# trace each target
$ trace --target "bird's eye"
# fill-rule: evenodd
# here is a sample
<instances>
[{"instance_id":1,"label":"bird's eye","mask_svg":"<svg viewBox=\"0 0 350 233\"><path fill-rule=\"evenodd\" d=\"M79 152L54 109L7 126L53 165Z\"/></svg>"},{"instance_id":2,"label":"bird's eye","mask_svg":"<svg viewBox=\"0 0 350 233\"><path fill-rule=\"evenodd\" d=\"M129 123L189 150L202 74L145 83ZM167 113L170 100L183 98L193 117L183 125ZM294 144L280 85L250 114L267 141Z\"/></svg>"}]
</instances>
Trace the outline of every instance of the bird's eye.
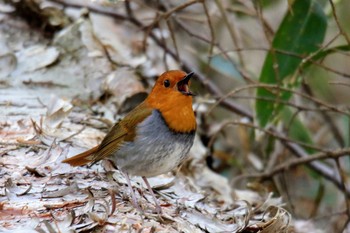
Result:
<instances>
[{"instance_id":1,"label":"bird's eye","mask_svg":"<svg viewBox=\"0 0 350 233\"><path fill-rule=\"evenodd\" d=\"M170 86L170 81L168 79L164 81L164 85L166 88Z\"/></svg>"}]
</instances>

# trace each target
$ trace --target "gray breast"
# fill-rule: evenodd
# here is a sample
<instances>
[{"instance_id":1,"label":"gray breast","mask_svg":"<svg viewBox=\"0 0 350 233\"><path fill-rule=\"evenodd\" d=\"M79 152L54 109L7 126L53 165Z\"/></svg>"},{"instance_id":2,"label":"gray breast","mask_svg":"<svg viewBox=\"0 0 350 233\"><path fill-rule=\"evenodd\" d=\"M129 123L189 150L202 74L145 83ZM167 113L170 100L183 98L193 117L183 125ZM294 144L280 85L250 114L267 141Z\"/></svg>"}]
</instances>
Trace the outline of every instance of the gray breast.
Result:
<instances>
[{"instance_id":1,"label":"gray breast","mask_svg":"<svg viewBox=\"0 0 350 233\"><path fill-rule=\"evenodd\" d=\"M177 133L169 130L160 112L156 110L154 110L151 115L144 120L138 127L136 131L138 135L133 142L125 142L118 151L114 154L112 158L119 168L123 171L133 175L150 177L165 173L170 171L179 165L186 157L193 143L194 137L194 132L188 133Z\"/></svg>"}]
</instances>

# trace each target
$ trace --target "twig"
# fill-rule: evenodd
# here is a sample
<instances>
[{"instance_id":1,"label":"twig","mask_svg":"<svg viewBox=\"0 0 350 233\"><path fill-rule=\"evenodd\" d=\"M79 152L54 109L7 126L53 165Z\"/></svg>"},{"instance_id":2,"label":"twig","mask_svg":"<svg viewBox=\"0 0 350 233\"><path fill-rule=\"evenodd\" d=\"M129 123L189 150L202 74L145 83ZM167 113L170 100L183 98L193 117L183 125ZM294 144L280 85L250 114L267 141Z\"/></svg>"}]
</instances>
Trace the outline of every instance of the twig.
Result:
<instances>
[{"instance_id":1,"label":"twig","mask_svg":"<svg viewBox=\"0 0 350 233\"><path fill-rule=\"evenodd\" d=\"M327 159L333 159L342 157L347 156L350 152L350 148L344 148L346 149L341 149L333 151L327 151L321 152L311 155L306 155L300 158L292 159L274 167L273 169L268 172L259 173L243 175L237 177L231 182L235 183L235 181L244 178L260 178L263 180L268 179L277 174L298 166L303 165L309 165L320 160ZM341 190L346 193L347 197L350 198L350 190L343 188L343 184L339 178L334 178L334 172L332 171L330 175L327 171L327 174L322 172L321 175L332 179L328 179L331 181ZM318 172L321 170L312 168Z\"/></svg>"},{"instance_id":2,"label":"twig","mask_svg":"<svg viewBox=\"0 0 350 233\"><path fill-rule=\"evenodd\" d=\"M267 89L273 93L275 89L279 91L284 91L293 93L313 102L325 107L327 109L329 109L335 112L341 113L350 116L350 113L342 110L334 106L324 102L311 96L292 89L286 88L278 85L272 84L251 84L241 87L237 88L228 93L220 98L208 111L209 114L216 106L217 106L223 101L229 97L234 95L239 92L249 89L253 89L262 87ZM278 100L279 102L283 103L283 101L282 100ZM275 98L274 101L277 101Z\"/></svg>"},{"instance_id":3,"label":"twig","mask_svg":"<svg viewBox=\"0 0 350 233\"><path fill-rule=\"evenodd\" d=\"M156 25L159 25L162 20L163 20L167 21L171 15L186 8L187 7L200 1L201 0L191 0L193 1L186 2L173 8L172 8L166 12L157 11L157 13L153 21L150 25L146 26L147 29L144 38L144 48L146 48L146 41L150 33ZM134 19L138 21L132 12L131 8L129 5L129 1L125 1L125 5L130 7L127 7L127 15L128 15L130 19Z\"/></svg>"},{"instance_id":4,"label":"twig","mask_svg":"<svg viewBox=\"0 0 350 233\"><path fill-rule=\"evenodd\" d=\"M179 5L169 10L165 13L163 15L164 19L168 19L170 16L176 12L180 11L188 7L189 6L199 2L201 2L201 0L194 0L190 1L183 3L185 4Z\"/></svg>"},{"instance_id":5,"label":"twig","mask_svg":"<svg viewBox=\"0 0 350 233\"><path fill-rule=\"evenodd\" d=\"M247 16L256 17L261 21L265 31L265 34L270 36L271 38L274 34L274 31L265 18L263 18L261 12L257 11L257 9L256 8L250 9L249 8L246 3L251 3L248 1L247 1L244 0L239 2L246 7L245 9L241 8L239 9L231 6L227 8L227 11L230 12L242 14L246 14Z\"/></svg>"},{"instance_id":6,"label":"twig","mask_svg":"<svg viewBox=\"0 0 350 233\"><path fill-rule=\"evenodd\" d=\"M26 147L30 147L43 149L47 149L48 147L48 146L37 144L28 143L22 142L24 143L18 143L14 142L12 143L4 142L0 142L0 145L5 146L11 146Z\"/></svg>"},{"instance_id":7,"label":"twig","mask_svg":"<svg viewBox=\"0 0 350 233\"><path fill-rule=\"evenodd\" d=\"M314 161L317 161L325 159L332 159L339 158L345 156L347 156L350 152L350 148L345 148L332 151L334 150L329 150L321 152L305 157L293 159L291 161L287 161L275 167L268 173L264 174L264 177L270 177L275 174L279 173L284 170L289 170L287 169L293 168L297 166L306 164L310 163Z\"/></svg>"},{"instance_id":8,"label":"twig","mask_svg":"<svg viewBox=\"0 0 350 233\"><path fill-rule=\"evenodd\" d=\"M345 145L345 141L340 131L336 125L333 121L331 117L329 116L327 112L321 111L321 114L323 118L325 123L328 124L335 138L335 139L341 147L344 147ZM310 87L304 83L303 88L304 86L304 89L309 96L313 96L313 93ZM324 106L323 105L317 102L315 102L313 103L317 106L316 107Z\"/></svg>"},{"instance_id":9,"label":"twig","mask_svg":"<svg viewBox=\"0 0 350 233\"><path fill-rule=\"evenodd\" d=\"M216 137L218 132L219 132L223 129L228 125L232 124L233 125L237 125L244 126L255 129L261 131L278 139L281 141L283 141L297 144L307 148L313 149L319 151L325 152L329 151L329 150L313 145L308 144L308 143L297 141L294 140L278 133L274 130L270 129L265 129L255 125L251 123L247 123L238 121L228 121L223 124L222 124L220 128L214 135L211 139L208 144L208 147L211 147L215 138Z\"/></svg>"},{"instance_id":10,"label":"twig","mask_svg":"<svg viewBox=\"0 0 350 233\"><path fill-rule=\"evenodd\" d=\"M330 6L331 4L332 12L332 13L337 25L340 32L344 37L347 42L347 43L350 47L350 39L347 34L343 29L341 26L337 16L335 6L333 2L333 0L329 0Z\"/></svg>"},{"instance_id":11,"label":"twig","mask_svg":"<svg viewBox=\"0 0 350 233\"><path fill-rule=\"evenodd\" d=\"M203 1L202 3L205 14L207 18L207 20L209 27L211 37L209 49L208 60L208 66L210 63L211 59L213 52L213 51L216 41L215 33L211 20L208 8L207 7L206 1Z\"/></svg>"},{"instance_id":12,"label":"twig","mask_svg":"<svg viewBox=\"0 0 350 233\"><path fill-rule=\"evenodd\" d=\"M331 81L327 83L334 85L339 85L343 86L350 87L350 84L345 82L335 81Z\"/></svg>"},{"instance_id":13,"label":"twig","mask_svg":"<svg viewBox=\"0 0 350 233\"><path fill-rule=\"evenodd\" d=\"M222 4L222 1L218 0L215 0L215 2L220 12L225 24L228 29L230 36L236 48L239 48L240 46L238 42L237 36L235 32L235 29L233 28L233 24L229 22L229 20L226 14L226 12ZM238 56L240 63L241 66L244 67L244 60L242 55L239 51L238 53Z\"/></svg>"},{"instance_id":14,"label":"twig","mask_svg":"<svg viewBox=\"0 0 350 233\"><path fill-rule=\"evenodd\" d=\"M337 109L340 111L334 111L334 109L330 109L326 107L322 106L318 107L311 108L313 107L308 107L301 105L299 105L289 101L284 101L282 100L269 97L258 97L254 96L234 95L235 96L231 96L231 98L238 99L245 99L258 100L262 100L268 102L285 105L291 107L292 107L300 111L323 112L321 111L335 112L347 115L348 116L350 116L350 113L344 111L340 109ZM211 107L209 112L206 114L209 115L213 111L213 107Z\"/></svg>"},{"instance_id":15,"label":"twig","mask_svg":"<svg viewBox=\"0 0 350 233\"><path fill-rule=\"evenodd\" d=\"M176 38L172 24L172 22L168 20L166 21L170 34L174 47L176 54L177 59L181 59L180 58L179 52L176 40Z\"/></svg>"}]
</instances>

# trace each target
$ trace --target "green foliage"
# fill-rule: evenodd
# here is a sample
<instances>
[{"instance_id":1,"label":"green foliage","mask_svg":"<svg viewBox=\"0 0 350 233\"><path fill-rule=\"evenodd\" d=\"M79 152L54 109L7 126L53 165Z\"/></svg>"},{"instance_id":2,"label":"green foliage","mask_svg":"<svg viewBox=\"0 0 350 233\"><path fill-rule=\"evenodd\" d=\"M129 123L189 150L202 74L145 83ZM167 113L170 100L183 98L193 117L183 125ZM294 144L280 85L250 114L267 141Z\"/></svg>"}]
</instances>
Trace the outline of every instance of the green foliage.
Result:
<instances>
[{"instance_id":1,"label":"green foliage","mask_svg":"<svg viewBox=\"0 0 350 233\"><path fill-rule=\"evenodd\" d=\"M293 87L297 87L301 79L296 75L298 70L303 63L304 59L310 56L318 50L323 41L327 26L327 19L320 4L315 0L296 0L284 18L272 42L272 47L265 60L259 79L260 83L262 83ZM277 91L272 91L265 88L258 88L257 92L256 113L256 118L260 126L264 127L275 118L284 105L276 104L274 100L279 99L286 102L291 96L291 92Z\"/></svg>"}]
</instances>

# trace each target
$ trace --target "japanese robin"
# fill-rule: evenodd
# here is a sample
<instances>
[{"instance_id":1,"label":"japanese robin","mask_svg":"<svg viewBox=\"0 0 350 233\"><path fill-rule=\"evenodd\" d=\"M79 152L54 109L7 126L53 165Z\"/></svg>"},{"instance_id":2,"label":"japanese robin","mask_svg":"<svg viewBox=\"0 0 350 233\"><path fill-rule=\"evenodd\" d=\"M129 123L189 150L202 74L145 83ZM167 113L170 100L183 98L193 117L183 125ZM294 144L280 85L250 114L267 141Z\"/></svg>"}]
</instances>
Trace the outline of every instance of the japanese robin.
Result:
<instances>
[{"instance_id":1,"label":"japanese robin","mask_svg":"<svg viewBox=\"0 0 350 233\"><path fill-rule=\"evenodd\" d=\"M126 115L122 120L115 124L102 141L101 144L89 150L63 161L73 166L79 166L87 164L92 164L103 159L109 159L124 173L131 191L134 206L138 208L135 195L131 186L129 175L142 177L154 199L156 206L157 212L161 213L161 208L146 178L151 177L166 173L172 170L182 163L187 156L190 149L193 144L195 134L196 126L195 114L192 108L192 99L193 93L189 90L190 82L193 72L188 74L182 71L176 70L172 70L164 73L158 78L152 90L146 99L140 104Z\"/></svg>"}]
</instances>

